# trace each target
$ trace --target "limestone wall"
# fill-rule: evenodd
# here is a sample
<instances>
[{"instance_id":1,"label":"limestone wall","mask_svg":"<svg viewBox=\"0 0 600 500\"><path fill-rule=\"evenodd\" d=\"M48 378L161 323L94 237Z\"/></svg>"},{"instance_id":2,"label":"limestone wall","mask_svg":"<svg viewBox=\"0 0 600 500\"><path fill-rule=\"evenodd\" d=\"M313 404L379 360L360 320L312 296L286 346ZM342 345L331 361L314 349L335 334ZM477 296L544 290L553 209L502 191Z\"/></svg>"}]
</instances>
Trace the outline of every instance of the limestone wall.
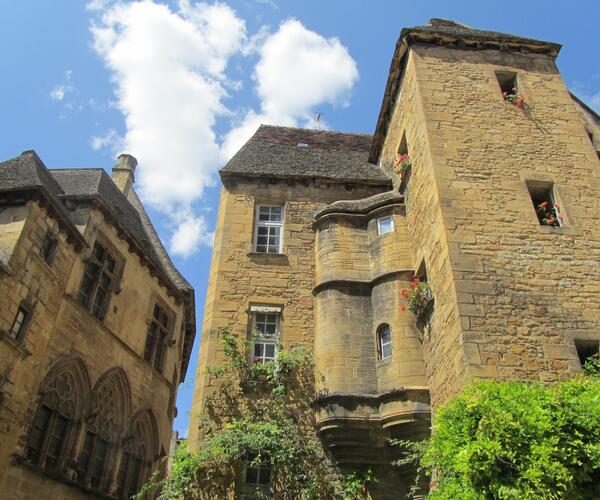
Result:
<instances>
[{"instance_id":1,"label":"limestone wall","mask_svg":"<svg viewBox=\"0 0 600 500\"><path fill-rule=\"evenodd\" d=\"M82 212L81 227L88 242L92 243L99 232L110 244L112 250L125 264L120 290L113 294L105 321L98 321L74 299L80 284L86 254L75 249L58 230L57 224L35 201L27 204L27 217L10 261L11 274L0 274L0 330L7 331L11 327L19 302L26 300L34 306L31 323L22 342L14 342L4 333L0 337L0 491L4 492L3 498L29 499L43 491L47 498L89 498L89 494L66 483L79 454L83 424L79 422L73 432L68 455L71 461L66 476L54 477L24 464L13 465L23 457L30 427L38 405L40 385L55 362L68 358L81 360L90 389L110 369L122 371L129 394L125 420L128 424L135 413L150 409L156 421L157 442L154 459L168 451L171 435L171 422L175 415L173 406L181 360L183 305L175 301L130 251L127 242L119 238L114 228L103 219L102 214L94 209ZM155 299L163 302L174 314L175 346L168 348L162 375L142 359L148 328L148 322ZM50 266L40 257L40 246L47 230L55 230L59 240L55 257ZM107 481L114 484L120 454L118 448L112 449ZM123 437L129 432L129 428L122 428Z\"/></svg>"}]
</instances>

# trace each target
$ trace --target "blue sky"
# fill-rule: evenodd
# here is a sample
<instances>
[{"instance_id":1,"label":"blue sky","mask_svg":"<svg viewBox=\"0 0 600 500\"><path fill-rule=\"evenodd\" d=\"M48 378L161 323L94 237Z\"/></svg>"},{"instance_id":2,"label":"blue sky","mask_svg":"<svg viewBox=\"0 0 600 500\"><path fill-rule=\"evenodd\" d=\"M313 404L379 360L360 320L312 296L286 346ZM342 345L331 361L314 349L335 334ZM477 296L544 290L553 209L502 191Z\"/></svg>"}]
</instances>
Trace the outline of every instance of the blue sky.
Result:
<instances>
[{"instance_id":1,"label":"blue sky","mask_svg":"<svg viewBox=\"0 0 600 500\"><path fill-rule=\"evenodd\" d=\"M120 151L135 155L140 162L136 183L155 224L180 269L196 289L197 321L201 325L219 190L217 171L261 122L294 126L313 126L316 113L323 114L323 126L340 131L373 132L392 54L401 27L426 24L431 17L451 19L476 27L562 43L558 64L566 83L574 93L600 112L600 68L597 21L600 17L600 2L580 0L558 5L547 1L499 2L469 1L322 1L242 0L217 3L187 0L130 2L105 0L0 0L0 57L4 74L0 81L0 101L4 119L0 135L0 161L34 148L49 167L111 167ZM187 379L180 389L176 430L186 435L200 333L199 329Z\"/></svg>"}]
</instances>

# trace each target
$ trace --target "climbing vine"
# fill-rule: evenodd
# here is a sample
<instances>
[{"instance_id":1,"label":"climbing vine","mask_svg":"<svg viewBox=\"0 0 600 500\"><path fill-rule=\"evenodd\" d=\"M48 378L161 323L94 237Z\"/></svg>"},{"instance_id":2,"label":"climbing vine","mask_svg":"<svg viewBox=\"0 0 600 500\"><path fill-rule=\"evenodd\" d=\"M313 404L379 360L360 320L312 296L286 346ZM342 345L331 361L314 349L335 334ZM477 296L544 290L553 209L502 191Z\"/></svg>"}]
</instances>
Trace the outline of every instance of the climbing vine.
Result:
<instances>
[{"instance_id":1,"label":"climbing vine","mask_svg":"<svg viewBox=\"0 0 600 500\"><path fill-rule=\"evenodd\" d=\"M209 375L215 382L215 392L207 395L205 400L206 414L200 426L204 437L198 450L192 450L183 442L175 452L169 477L159 481L156 476L148 482L140 496L152 489L158 490L158 499L227 498L241 477L244 461L251 467L268 462L272 467L273 473L272 486L278 499L368 498L364 485L373 478L370 471L344 479L332 468L327 466L326 458L314 429L314 419L310 400L314 394L313 365L311 354L299 345L288 350L278 346L276 361L267 363L252 363L250 353L252 342L235 336L225 330L220 330L219 335L226 361L206 368ZM265 495L265 490L259 487L253 492L258 499Z\"/></svg>"}]
</instances>

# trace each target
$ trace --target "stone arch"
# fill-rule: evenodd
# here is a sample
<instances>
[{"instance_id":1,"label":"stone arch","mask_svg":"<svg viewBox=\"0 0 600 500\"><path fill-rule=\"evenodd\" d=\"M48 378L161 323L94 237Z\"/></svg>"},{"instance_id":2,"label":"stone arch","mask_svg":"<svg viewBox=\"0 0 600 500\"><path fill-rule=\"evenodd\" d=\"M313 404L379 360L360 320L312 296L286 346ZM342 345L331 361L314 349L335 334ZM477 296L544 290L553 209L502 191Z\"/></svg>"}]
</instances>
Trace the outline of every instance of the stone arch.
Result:
<instances>
[{"instance_id":1,"label":"stone arch","mask_svg":"<svg viewBox=\"0 0 600 500\"><path fill-rule=\"evenodd\" d=\"M117 479L117 498L129 498L138 492L149 475L154 463L158 458L158 429L154 415L150 408L141 408L132 417L129 432L124 441Z\"/></svg>"},{"instance_id":2,"label":"stone arch","mask_svg":"<svg viewBox=\"0 0 600 500\"><path fill-rule=\"evenodd\" d=\"M95 431L105 436L110 442L115 442L121 438L126 431L131 411L131 395L130 386L125 371L119 367L114 367L104 372L95 383L90 404L90 411L88 423L95 426Z\"/></svg>"},{"instance_id":3,"label":"stone arch","mask_svg":"<svg viewBox=\"0 0 600 500\"><path fill-rule=\"evenodd\" d=\"M84 363L80 358L73 356L61 358L52 366L40 384L39 395L33 420L29 430L25 450L25 456L27 460L43 468L60 473L64 472L66 465L76 443L82 419L89 400L90 388L89 377Z\"/></svg>"},{"instance_id":4,"label":"stone arch","mask_svg":"<svg viewBox=\"0 0 600 500\"><path fill-rule=\"evenodd\" d=\"M126 434L131 410L131 392L127 377L123 369L119 367L115 367L108 370L101 375L96 382L93 389L86 419L86 426L77 462L77 481L85 487L99 493L112 493L113 479L118 452L123 438Z\"/></svg>"}]
</instances>

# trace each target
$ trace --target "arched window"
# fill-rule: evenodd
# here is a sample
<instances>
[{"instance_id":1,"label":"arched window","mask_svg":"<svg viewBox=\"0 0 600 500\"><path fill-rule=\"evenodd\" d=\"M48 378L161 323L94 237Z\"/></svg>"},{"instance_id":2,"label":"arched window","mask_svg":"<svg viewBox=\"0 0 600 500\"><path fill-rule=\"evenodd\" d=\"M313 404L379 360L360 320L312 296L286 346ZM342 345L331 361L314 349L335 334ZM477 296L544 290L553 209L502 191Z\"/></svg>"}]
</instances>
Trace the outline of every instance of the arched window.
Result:
<instances>
[{"instance_id":1,"label":"arched window","mask_svg":"<svg viewBox=\"0 0 600 500\"><path fill-rule=\"evenodd\" d=\"M378 357L380 360L388 358L392 356L392 340L391 331L389 325L385 324L379 327L377 331Z\"/></svg>"},{"instance_id":2,"label":"arched window","mask_svg":"<svg viewBox=\"0 0 600 500\"><path fill-rule=\"evenodd\" d=\"M84 402L87 397L89 383L83 362L76 359L66 359L56 364L48 373L40 391L41 399L30 430L25 451L26 459L36 465L50 471L57 472L62 470L74 440L76 422L80 419Z\"/></svg>"},{"instance_id":3,"label":"arched window","mask_svg":"<svg viewBox=\"0 0 600 500\"><path fill-rule=\"evenodd\" d=\"M129 406L129 391L127 382L122 371L114 370L100 378L96 386L82 446L79 455L77 467L77 476L79 483L96 491L105 491L110 485L111 471L110 459L116 450L116 445L123 433L124 423Z\"/></svg>"},{"instance_id":4,"label":"arched window","mask_svg":"<svg viewBox=\"0 0 600 500\"><path fill-rule=\"evenodd\" d=\"M143 412L133 419L130 434L126 437L124 448L121 459L117 481L117 497L120 499L129 499L139 491L143 485L152 466L157 446L157 436L155 420L149 410Z\"/></svg>"}]
</instances>

